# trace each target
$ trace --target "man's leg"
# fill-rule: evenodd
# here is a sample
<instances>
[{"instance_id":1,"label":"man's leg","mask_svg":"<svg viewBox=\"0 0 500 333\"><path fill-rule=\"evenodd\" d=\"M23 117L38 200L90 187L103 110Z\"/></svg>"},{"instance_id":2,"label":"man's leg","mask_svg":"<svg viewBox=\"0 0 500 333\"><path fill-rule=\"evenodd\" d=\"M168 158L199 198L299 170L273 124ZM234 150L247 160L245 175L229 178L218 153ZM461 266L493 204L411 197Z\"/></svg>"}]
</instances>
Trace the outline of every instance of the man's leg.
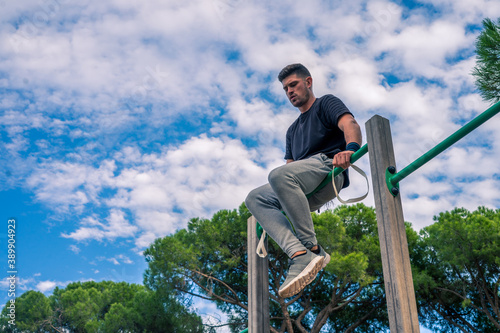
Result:
<instances>
[{"instance_id":1,"label":"man's leg","mask_svg":"<svg viewBox=\"0 0 500 333\"><path fill-rule=\"evenodd\" d=\"M319 209L326 203L334 199L336 195L334 190L332 186L328 184L309 198L308 200L310 207L311 212ZM315 243L305 243L304 246L316 254L324 257L323 268L330 262L330 256L319 244ZM338 192L341 189L344 183L344 176L341 172L341 174L334 178L335 184Z\"/></svg>"},{"instance_id":2,"label":"man's leg","mask_svg":"<svg viewBox=\"0 0 500 333\"><path fill-rule=\"evenodd\" d=\"M317 244L310 212L309 202L306 197L306 193L312 192L328 174L332 169L331 160L321 153L306 160L294 162L278 168L272 171L269 177L270 184L259 187L250 193L246 200L247 206L266 231L291 258L286 280L280 287L279 294L283 297L290 297L300 292L305 286L313 281L317 274L325 265L325 260L328 255L318 248L319 255L312 252L303 245L308 244ZM280 213L283 208L294 225L297 235L295 235L287 219ZM317 201L319 196L315 196Z\"/></svg>"},{"instance_id":3,"label":"man's leg","mask_svg":"<svg viewBox=\"0 0 500 333\"><path fill-rule=\"evenodd\" d=\"M309 244L317 244L312 218L310 213L311 209L309 200L306 198L306 194L312 192L324 179L332 169L331 159L322 154L317 154L307 159L293 162L274 169L269 176L269 182L279 201L283 209L292 223L297 237L300 241L302 245ZM291 254L295 253L298 247L290 250ZM326 196L323 203L332 199ZM316 197L316 205L318 197Z\"/></svg>"},{"instance_id":4,"label":"man's leg","mask_svg":"<svg viewBox=\"0 0 500 333\"><path fill-rule=\"evenodd\" d=\"M305 248L294 233L292 228L287 218L282 212L283 209L276 195L269 184L266 184L251 191L245 201L247 207L270 237L278 244L289 257L292 257L294 253L305 250Z\"/></svg>"}]
</instances>

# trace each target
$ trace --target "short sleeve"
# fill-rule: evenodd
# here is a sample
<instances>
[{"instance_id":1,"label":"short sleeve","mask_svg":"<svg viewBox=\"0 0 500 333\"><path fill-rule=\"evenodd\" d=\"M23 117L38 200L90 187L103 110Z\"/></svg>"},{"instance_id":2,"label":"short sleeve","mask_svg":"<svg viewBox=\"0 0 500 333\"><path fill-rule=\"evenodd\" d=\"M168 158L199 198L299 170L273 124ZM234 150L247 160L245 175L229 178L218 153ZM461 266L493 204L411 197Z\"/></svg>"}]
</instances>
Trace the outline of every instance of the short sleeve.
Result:
<instances>
[{"instance_id":1,"label":"short sleeve","mask_svg":"<svg viewBox=\"0 0 500 333\"><path fill-rule=\"evenodd\" d=\"M350 111L340 99L332 95L325 95L321 102L318 115L325 127L332 129L337 128L340 117L345 114L352 114Z\"/></svg>"},{"instance_id":2,"label":"short sleeve","mask_svg":"<svg viewBox=\"0 0 500 333\"><path fill-rule=\"evenodd\" d=\"M290 127L287 131L286 136L286 150L284 160L293 159L291 144L291 131Z\"/></svg>"}]
</instances>

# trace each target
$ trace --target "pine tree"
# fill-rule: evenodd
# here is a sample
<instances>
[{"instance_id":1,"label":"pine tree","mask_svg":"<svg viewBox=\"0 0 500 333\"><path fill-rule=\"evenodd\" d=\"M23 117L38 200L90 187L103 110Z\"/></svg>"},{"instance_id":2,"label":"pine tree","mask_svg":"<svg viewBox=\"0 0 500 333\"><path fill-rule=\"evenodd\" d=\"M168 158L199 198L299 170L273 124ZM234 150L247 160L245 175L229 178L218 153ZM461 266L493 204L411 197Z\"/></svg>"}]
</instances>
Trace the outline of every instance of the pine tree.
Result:
<instances>
[{"instance_id":1,"label":"pine tree","mask_svg":"<svg viewBox=\"0 0 500 333\"><path fill-rule=\"evenodd\" d=\"M478 37L476 43L477 63L472 73L476 78L476 84L484 100L495 102L500 101L500 17L496 23L487 18L483 20L483 30Z\"/></svg>"}]
</instances>

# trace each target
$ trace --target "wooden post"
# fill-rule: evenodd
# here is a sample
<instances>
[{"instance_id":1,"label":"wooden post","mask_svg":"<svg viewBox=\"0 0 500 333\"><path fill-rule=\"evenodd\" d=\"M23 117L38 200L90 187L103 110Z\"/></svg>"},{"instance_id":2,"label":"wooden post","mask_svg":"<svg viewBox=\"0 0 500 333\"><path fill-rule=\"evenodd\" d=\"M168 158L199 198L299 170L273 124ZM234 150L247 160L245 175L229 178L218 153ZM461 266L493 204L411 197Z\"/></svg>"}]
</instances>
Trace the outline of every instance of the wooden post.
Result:
<instances>
[{"instance_id":1,"label":"wooden post","mask_svg":"<svg viewBox=\"0 0 500 333\"><path fill-rule=\"evenodd\" d=\"M390 328L391 333L419 333L419 327L417 310L407 242L400 194L394 197L390 192L386 184L386 171L389 166L396 166L389 120L375 114L366 124L368 148L369 153L378 228L382 259L383 270Z\"/></svg>"},{"instance_id":2,"label":"wooden post","mask_svg":"<svg viewBox=\"0 0 500 333\"><path fill-rule=\"evenodd\" d=\"M268 258L262 258L257 255L256 250L259 240L256 229L256 220L252 215L247 222L247 236L248 266L248 333L261 333L270 331L269 300L269 287ZM266 242L266 250L267 248L267 240Z\"/></svg>"}]
</instances>

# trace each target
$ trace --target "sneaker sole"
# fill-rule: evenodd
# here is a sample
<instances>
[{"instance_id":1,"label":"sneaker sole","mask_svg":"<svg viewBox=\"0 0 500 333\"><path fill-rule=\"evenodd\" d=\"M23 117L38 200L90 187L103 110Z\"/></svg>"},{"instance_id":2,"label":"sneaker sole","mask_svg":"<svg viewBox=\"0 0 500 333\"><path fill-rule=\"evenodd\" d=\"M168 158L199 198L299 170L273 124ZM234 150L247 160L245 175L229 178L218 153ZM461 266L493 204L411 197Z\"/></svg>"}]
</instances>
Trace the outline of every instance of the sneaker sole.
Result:
<instances>
[{"instance_id":1,"label":"sneaker sole","mask_svg":"<svg viewBox=\"0 0 500 333\"><path fill-rule=\"evenodd\" d=\"M326 255L325 255L323 264L322 269L324 269L330 261L331 258L329 254L325 252Z\"/></svg>"},{"instance_id":2,"label":"sneaker sole","mask_svg":"<svg viewBox=\"0 0 500 333\"><path fill-rule=\"evenodd\" d=\"M279 290L279 296L286 298L291 297L297 294L301 291L316 278L317 273L323 268L323 263L326 257L318 256L312 260L300 274L296 277L285 287L281 290Z\"/></svg>"}]
</instances>

